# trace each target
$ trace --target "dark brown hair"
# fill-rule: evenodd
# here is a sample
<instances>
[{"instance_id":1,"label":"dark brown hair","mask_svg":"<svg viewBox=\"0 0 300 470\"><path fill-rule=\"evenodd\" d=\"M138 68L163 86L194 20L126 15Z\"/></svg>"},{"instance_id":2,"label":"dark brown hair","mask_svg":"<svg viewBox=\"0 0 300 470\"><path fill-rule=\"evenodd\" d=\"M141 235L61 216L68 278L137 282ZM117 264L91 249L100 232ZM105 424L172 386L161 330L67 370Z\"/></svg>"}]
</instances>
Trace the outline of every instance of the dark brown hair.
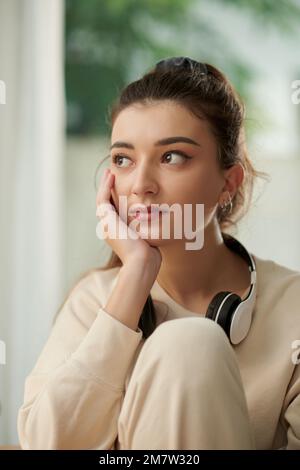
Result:
<instances>
[{"instance_id":1,"label":"dark brown hair","mask_svg":"<svg viewBox=\"0 0 300 470\"><path fill-rule=\"evenodd\" d=\"M217 212L217 219L223 232L227 227L235 226L248 210L252 199L254 181L258 176L268 180L268 175L255 169L249 157L245 140L245 105L237 92L223 73L210 64L205 64L204 69L208 72L203 74L203 64L195 64L190 68L170 66L161 70L155 67L139 79L130 83L121 91L120 95L109 111L109 120L112 128L119 113L127 107L137 103L146 105L163 100L171 100L182 105L200 119L207 120L214 135L218 146L218 161L221 169L227 169L239 162L244 167L245 178L232 199L232 211L228 215L218 207ZM142 312L139 323L144 338L149 337L156 327L155 309L150 293ZM123 264L117 255L113 252L107 264L98 270L106 270ZM84 277L92 271L87 271L77 283Z\"/></svg>"}]
</instances>

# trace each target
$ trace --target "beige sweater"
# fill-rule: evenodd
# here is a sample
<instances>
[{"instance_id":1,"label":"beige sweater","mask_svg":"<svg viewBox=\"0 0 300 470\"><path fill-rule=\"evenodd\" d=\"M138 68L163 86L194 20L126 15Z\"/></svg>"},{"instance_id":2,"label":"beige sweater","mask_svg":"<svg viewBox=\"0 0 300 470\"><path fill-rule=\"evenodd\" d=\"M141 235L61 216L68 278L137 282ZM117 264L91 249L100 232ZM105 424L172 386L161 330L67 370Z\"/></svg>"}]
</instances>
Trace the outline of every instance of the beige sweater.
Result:
<instances>
[{"instance_id":1,"label":"beige sweater","mask_svg":"<svg viewBox=\"0 0 300 470\"><path fill-rule=\"evenodd\" d=\"M118 449L117 422L122 402L134 365L144 341L141 330L133 331L103 310L116 281L120 267L104 271L96 270L79 282L62 309L37 362L25 382L24 402L18 413L18 431L22 449ZM293 341L300 340L300 273L271 261L253 255L257 269L257 295L251 328L246 339L234 348L238 360L246 394L257 449L300 449L300 363L291 357L296 350L292 348ZM155 280L151 293L157 313L157 323L180 317L198 315L185 309L171 298Z\"/></svg>"}]
</instances>

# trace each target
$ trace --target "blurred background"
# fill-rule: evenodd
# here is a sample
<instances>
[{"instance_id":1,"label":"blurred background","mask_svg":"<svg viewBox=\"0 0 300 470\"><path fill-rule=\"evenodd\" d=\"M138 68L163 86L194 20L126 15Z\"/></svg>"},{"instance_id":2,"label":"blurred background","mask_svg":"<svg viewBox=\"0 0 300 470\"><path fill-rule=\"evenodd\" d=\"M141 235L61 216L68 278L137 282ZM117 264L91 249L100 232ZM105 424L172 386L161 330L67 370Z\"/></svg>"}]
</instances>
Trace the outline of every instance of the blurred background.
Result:
<instances>
[{"instance_id":1,"label":"blurred background","mask_svg":"<svg viewBox=\"0 0 300 470\"><path fill-rule=\"evenodd\" d=\"M256 168L270 174L269 181L259 181L255 189L251 210L233 233L257 256L271 259L300 271L300 105L292 97L296 80L300 80L300 0L294 0L116 0L0 0L0 246L1 252L0 277L0 445L18 445L16 423L18 409L23 399L25 377L33 367L48 336L53 318L68 290L85 270L104 265L109 256L107 245L96 238L95 195L94 177L102 158L107 155L110 142L109 107L124 85L139 77L157 61L167 56L184 55L215 65L227 75L246 103L246 129L249 152Z\"/></svg>"}]
</instances>

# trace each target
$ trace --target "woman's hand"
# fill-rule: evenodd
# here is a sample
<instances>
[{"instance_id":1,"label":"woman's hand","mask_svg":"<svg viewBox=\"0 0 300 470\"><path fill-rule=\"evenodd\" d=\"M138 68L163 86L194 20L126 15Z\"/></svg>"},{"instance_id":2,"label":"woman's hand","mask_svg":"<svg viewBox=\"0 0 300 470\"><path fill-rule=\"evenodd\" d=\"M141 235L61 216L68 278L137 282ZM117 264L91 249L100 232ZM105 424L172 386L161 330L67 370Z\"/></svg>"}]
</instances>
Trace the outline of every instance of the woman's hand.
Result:
<instances>
[{"instance_id":1,"label":"woman's hand","mask_svg":"<svg viewBox=\"0 0 300 470\"><path fill-rule=\"evenodd\" d=\"M111 191L113 187L115 175L109 169L105 169L104 173L102 177L96 199L97 210L96 215L100 220L101 230L105 224L108 230L101 233L101 238L105 238L106 241L121 260L124 265L130 262L141 262L149 269L153 270L158 274L160 267L162 258L159 249L151 246L145 240L141 238L139 234L127 225L125 221L120 217L111 201L112 196ZM110 237L109 233L115 233L115 237ZM120 232L124 238L117 237Z\"/></svg>"}]
</instances>

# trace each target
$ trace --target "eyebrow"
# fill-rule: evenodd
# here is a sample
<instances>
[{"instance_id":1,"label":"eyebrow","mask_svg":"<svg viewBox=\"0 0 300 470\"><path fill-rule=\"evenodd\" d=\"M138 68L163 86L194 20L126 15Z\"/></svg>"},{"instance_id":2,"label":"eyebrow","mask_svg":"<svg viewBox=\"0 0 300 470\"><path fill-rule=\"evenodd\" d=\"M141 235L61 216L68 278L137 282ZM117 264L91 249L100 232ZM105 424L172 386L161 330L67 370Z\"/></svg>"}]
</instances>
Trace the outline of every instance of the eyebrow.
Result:
<instances>
[{"instance_id":1,"label":"eyebrow","mask_svg":"<svg viewBox=\"0 0 300 470\"><path fill-rule=\"evenodd\" d=\"M175 137L170 137L162 139L158 141L153 145L157 146L168 145L174 143L182 142L191 144L197 146L201 147L201 145L197 142L190 138L182 136L173 136ZM114 148L120 148L122 147L130 149L134 149L133 145L129 143L120 141L118 141L111 145L110 150Z\"/></svg>"}]
</instances>

